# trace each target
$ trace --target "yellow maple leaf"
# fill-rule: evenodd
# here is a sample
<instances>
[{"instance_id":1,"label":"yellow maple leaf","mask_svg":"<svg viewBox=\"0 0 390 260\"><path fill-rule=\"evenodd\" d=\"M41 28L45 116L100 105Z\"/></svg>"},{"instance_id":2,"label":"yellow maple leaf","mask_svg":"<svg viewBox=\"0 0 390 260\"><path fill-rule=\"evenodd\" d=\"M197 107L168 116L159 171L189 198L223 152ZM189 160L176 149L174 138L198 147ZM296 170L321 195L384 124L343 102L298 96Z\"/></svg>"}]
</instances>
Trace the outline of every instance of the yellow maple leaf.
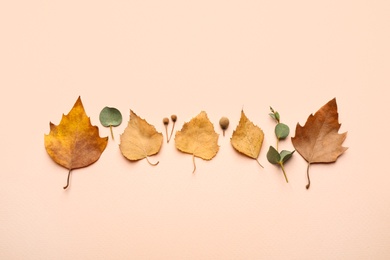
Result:
<instances>
[{"instance_id":1,"label":"yellow maple leaf","mask_svg":"<svg viewBox=\"0 0 390 260\"><path fill-rule=\"evenodd\" d=\"M160 150L163 141L163 137L162 133L157 132L155 127L151 125L146 121L138 116L130 109L130 119L126 128L125 128L124 132L120 137L121 142L119 147L122 153L125 157L131 161L134 161L146 158L149 164L153 165L157 165L159 163L151 163L148 158L149 156L157 154Z\"/></svg>"},{"instance_id":2,"label":"yellow maple leaf","mask_svg":"<svg viewBox=\"0 0 390 260\"><path fill-rule=\"evenodd\" d=\"M181 130L176 132L175 139L175 145L177 149L185 153L193 154L193 160L194 168L193 173L196 169L195 160L195 156L207 160L211 160L217 153L219 149L218 143L218 139L219 135L215 131L213 125L208 118L206 112L202 111L201 113L189 121L190 122L184 124Z\"/></svg>"},{"instance_id":3,"label":"yellow maple leaf","mask_svg":"<svg viewBox=\"0 0 390 260\"><path fill-rule=\"evenodd\" d=\"M245 114L242 109L240 120L238 125L236 129L233 133L231 139L231 143L234 148L239 152L249 157L254 159L258 162L261 167L263 167L258 160L258 158L264 138L264 134L261 128L255 125L247 118Z\"/></svg>"},{"instance_id":4,"label":"yellow maple leaf","mask_svg":"<svg viewBox=\"0 0 390 260\"><path fill-rule=\"evenodd\" d=\"M102 138L99 135L99 131L97 126L91 126L90 118L86 115L80 96L67 116L63 114L60 124L57 126L50 122L50 133L44 136L44 142L46 150L49 155L55 162L69 170L68 175L67 184L64 189L68 188L70 174L73 169L82 168L90 165L98 160L105 149L107 144L108 137Z\"/></svg>"}]
</instances>

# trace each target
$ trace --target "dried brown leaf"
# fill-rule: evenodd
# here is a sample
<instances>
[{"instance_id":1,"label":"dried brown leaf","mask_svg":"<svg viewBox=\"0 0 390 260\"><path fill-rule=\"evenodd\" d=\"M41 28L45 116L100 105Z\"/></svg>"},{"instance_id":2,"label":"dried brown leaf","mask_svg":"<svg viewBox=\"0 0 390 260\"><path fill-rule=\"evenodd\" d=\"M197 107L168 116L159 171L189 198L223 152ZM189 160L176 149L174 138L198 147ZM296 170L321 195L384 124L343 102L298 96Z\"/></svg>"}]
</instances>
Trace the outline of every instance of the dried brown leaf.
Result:
<instances>
[{"instance_id":1,"label":"dried brown leaf","mask_svg":"<svg viewBox=\"0 0 390 260\"><path fill-rule=\"evenodd\" d=\"M67 184L64 189L68 188L70 174L73 169L85 167L90 165L98 160L105 149L107 144L108 137L100 138L98 127L91 125L90 119L86 114L80 97L79 97L70 112L62 117L60 124L57 126L50 122L50 133L44 136L44 143L47 152L55 162L69 170L68 175Z\"/></svg>"},{"instance_id":2,"label":"dried brown leaf","mask_svg":"<svg viewBox=\"0 0 390 260\"><path fill-rule=\"evenodd\" d=\"M347 136L347 132L340 134L338 132L341 125L338 120L338 116L336 99L334 98L318 110L314 115L312 114L308 117L307 121L303 127L298 124L297 123L295 137L292 137L292 142L295 148L298 152L308 163L307 171L308 183L307 188L310 188L309 168L310 164L317 163L328 163L335 162L339 156L347 150L347 148L342 146L342 144Z\"/></svg>"}]
</instances>

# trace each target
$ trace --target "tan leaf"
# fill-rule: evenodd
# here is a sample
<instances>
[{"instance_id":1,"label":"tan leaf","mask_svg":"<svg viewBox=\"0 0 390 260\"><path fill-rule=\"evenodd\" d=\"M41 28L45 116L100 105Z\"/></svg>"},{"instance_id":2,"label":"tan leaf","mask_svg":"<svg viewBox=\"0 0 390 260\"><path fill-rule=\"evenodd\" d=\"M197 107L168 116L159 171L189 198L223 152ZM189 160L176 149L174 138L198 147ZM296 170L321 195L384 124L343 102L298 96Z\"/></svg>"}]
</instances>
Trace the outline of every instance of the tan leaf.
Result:
<instances>
[{"instance_id":1,"label":"tan leaf","mask_svg":"<svg viewBox=\"0 0 390 260\"><path fill-rule=\"evenodd\" d=\"M262 129L255 125L247 118L245 114L242 109L241 113L241 117L239 123L237 127L233 132L231 139L231 143L234 148L239 152L257 161L261 167L263 167L258 160L258 158L262 145L264 137L264 133L263 133Z\"/></svg>"},{"instance_id":2,"label":"tan leaf","mask_svg":"<svg viewBox=\"0 0 390 260\"><path fill-rule=\"evenodd\" d=\"M64 189L68 188L69 182L70 174L73 169L85 167L97 161L106 147L107 143L108 137L100 138L98 127L91 125L90 119L86 114L80 97L79 97L71 110L67 115L63 115L60 124L57 126L50 122L50 133L44 136L44 141L46 150L52 159L57 163L65 168L69 169L67 183Z\"/></svg>"},{"instance_id":3,"label":"tan leaf","mask_svg":"<svg viewBox=\"0 0 390 260\"><path fill-rule=\"evenodd\" d=\"M193 156L193 160L194 168L193 172L195 172L196 168L194 157L198 157L207 160L211 160L217 153L219 149L218 142L218 135L215 131L213 125L208 118L206 112L202 111L201 113L192 119L187 123L184 124L181 130L176 132L175 139L175 144L176 148L182 152L194 155Z\"/></svg>"},{"instance_id":4,"label":"tan leaf","mask_svg":"<svg viewBox=\"0 0 390 260\"><path fill-rule=\"evenodd\" d=\"M157 132L154 126L149 124L143 119L138 116L130 109L130 119L128 125L125 129L123 134L120 137L120 150L125 157L131 161L134 161L146 158L148 162L152 165L156 165L159 163L151 163L148 158L149 156L157 154L160 150L162 145L163 137L162 133Z\"/></svg>"},{"instance_id":5,"label":"tan leaf","mask_svg":"<svg viewBox=\"0 0 390 260\"><path fill-rule=\"evenodd\" d=\"M335 162L339 156L347 150L347 148L342 146L347 134L347 133L338 134L338 131L341 125L338 121L338 116L336 99L334 98L318 110L314 115L312 114L308 117L307 121L303 127L298 124L297 123L295 137L292 137L292 142L295 148L299 153L308 163L307 171L308 181L307 189L310 187L309 168L310 164L317 163L326 163Z\"/></svg>"}]
</instances>

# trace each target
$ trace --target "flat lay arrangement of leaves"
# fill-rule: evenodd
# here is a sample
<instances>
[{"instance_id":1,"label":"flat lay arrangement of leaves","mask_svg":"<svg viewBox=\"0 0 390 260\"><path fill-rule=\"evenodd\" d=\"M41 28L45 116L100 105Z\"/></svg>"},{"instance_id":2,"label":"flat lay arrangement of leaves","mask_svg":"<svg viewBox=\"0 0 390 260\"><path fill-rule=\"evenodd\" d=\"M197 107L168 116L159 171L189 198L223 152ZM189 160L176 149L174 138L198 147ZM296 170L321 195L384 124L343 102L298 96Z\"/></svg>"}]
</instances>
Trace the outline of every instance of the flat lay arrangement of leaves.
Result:
<instances>
[{"instance_id":1,"label":"flat lay arrangement of leaves","mask_svg":"<svg viewBox=\"0 0 390 260\"><path fill-rule=\"evenodd\" d=\"M274 132L276 139L276 145L269 147L266 157L270 163L280 167L288 184L288 180L285 169L285 163L292 158L296 150L308 163L306 173L308 179L307 190L310 186L309 168L311 164L335 162L339 156L347 150L342 144L346 138L347 133L338 133L341 125L338 120L338 115L336 99L335 97L313 114L309 116L304 126L297 123L295 136L290 139L295 150L291 151L285 150L279 151L279 144L281 140L286 140L290 132L290 128L285 124L280 122L280 114L271 107L269 116L276 122ZM89 166L98 160L108 144L108 137L100 137L98 127L92 125L90 119L86 114L80 96L67 115L63 115L58 126L50 122L50 133L44 135L44 145L49 156L58 164L68 169L67 183L64 189L68 188L72 170ZM167 145L174 134L175 146L178 151L192 155L193 174L196 170L196 157L209 161L217 155L220 148L218 144L219 134L215 131L213 123L209 119L205 111L201 111L198 115L183 124L182 128L174 133L175 125L177 121L177 115L173 114L170 118L164 117L162 121L165 128L166 141ZM156 166L159 162L151 162L150 157L159 153L162 146L164 137L154 126L130 110L130 118L126 127L120 137L119 149L124 157L130 161L136 161L144 159L152 166ZM238 123L230 139L231 145L237 152L254 160L264 169L258 158L264 139L264 131L249 119L241 109L241 115ZM114 141L113 127L118 126L122 123L122 114L118 109L111 107L104 107L99 114L99 120L102 126L110 128L111 137ZM223 136L230 123L228 117L222 116L218 122ZM172 121L172 129L168 131L170 121Z\"/></svg>"}]
</instances>

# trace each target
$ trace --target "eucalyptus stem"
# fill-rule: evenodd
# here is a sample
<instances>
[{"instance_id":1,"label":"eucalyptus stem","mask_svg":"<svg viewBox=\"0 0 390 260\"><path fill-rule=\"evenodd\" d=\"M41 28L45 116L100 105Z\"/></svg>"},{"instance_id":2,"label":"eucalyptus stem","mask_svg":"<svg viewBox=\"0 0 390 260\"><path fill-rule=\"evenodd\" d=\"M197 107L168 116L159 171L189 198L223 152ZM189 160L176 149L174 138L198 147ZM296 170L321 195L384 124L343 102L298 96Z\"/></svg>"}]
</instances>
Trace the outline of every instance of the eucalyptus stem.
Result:
<instances>
[{"instance_id":1,"label":"eucalyptus stem","mask_svg":"<svg viewBox=\"0 0 390 260\"><path fill-rule=\"evenodd\" d=\"M69 169L67 180L67 182L66 186L63 187L63 189L67 189L69 185L69 182L72 169Z\"/></svg>"},{"instance_id":2,"label":"eucalyptus stem","mask_svg":"<svg viewBox=\"0 0 390 260\"><path fill-rule=\"evenodd\" d=\"M284 175L286 181L288 184L288 179L284 168L284 164L283 163L279 163L279 165L280 165Z\"/></svg>"},{"instance_id":3,"label":"eucalyptus stem","mask_svg":"<svg viewBox=\"0 0 390 260\"><path fill-rule=\"evenodd\" d=\"M308 184L306 185L306 189L309 189L310 185L310 180L309 171L310 163L309 161L307 168L307 172Z\"/></svg>"},{"instance_id":4,"label":"eucalyptus stem","mask_svg":"<svg viewBox=\"0 0 390 260\"><path fill-rule=\"evenodd\" d=\"M110 125L110 130L113 141L114 139L113 130L112 129L112 125Z\"/></svg>"}]
</instances>

